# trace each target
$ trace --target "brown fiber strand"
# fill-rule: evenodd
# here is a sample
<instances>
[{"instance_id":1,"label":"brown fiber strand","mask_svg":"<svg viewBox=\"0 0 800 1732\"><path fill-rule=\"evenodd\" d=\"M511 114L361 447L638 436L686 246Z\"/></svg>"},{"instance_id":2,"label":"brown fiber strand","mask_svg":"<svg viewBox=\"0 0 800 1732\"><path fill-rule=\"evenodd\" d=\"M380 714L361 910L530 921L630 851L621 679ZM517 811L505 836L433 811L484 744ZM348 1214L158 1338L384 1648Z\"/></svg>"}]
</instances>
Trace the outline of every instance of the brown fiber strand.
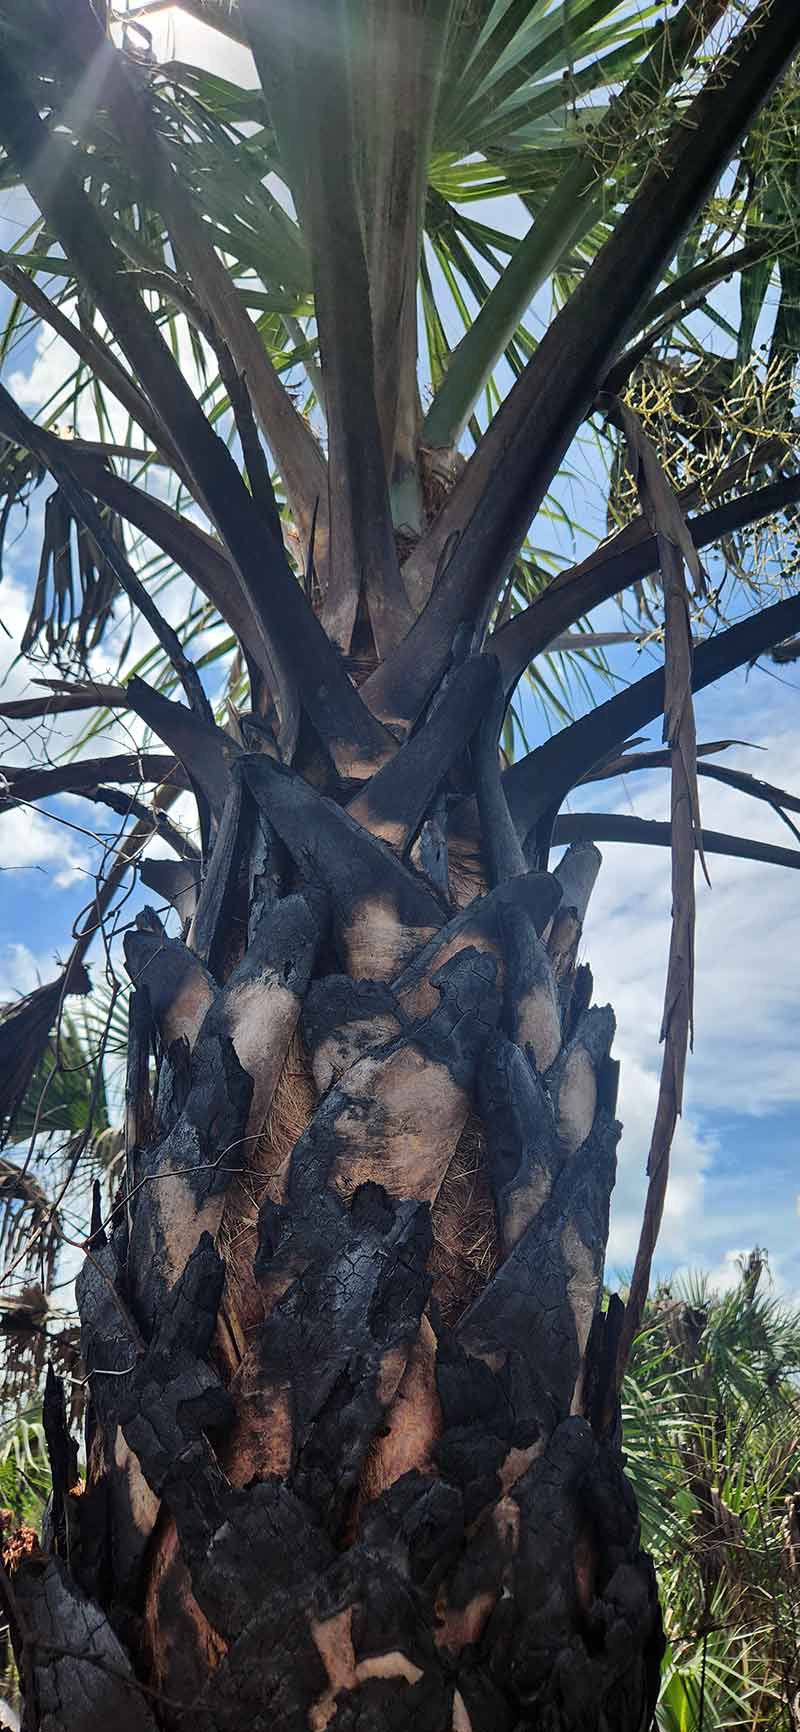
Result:
<instances>
[{"instance_id":1,"label":"brown fiber strand","mask_svg":"<svg viewBox=\"0 0 800 1732\"><path fill-rule=\"evenodd\" d=\"M257 1221L260 1204L303 1132L316 1105L317 1095L303 1041L298 1033L293 1037L264 1126L246 1170L232 1182L218 1242L226 1264L225 1310L245 1342L263 1318L263 1305L252 1268L257 1238ZM434 1246L431 1264L434 1293L446 1322L452 1323L485 1285L498 1263L494 1207L485 1171L483 1127L473 1113L464 1127L432 1211Z\"/></svg>"},{"instance_id":2,"label":"brown fiber strand","mask_svg":"<svg viewBox=\"0 0 800 1732\"><path fill-rule=\"evenodd\" d=\"M253 1269L257 1240L258 1211L268 1189L302 1134L317 1103L317 1092L301 1036L296 1032L292 1038L267 1116L250 1158L245 1157L243 1172L233 1180L227 1200L219 1237L219 1247L226 1264L226 1281L224 1306L229 1322L244 1340L264 1317L263 1307Z\"/></svg>"},{"instance_id":3,"label":"brown fiber strand","mask_svg":"<svg viewBox=\"0 0 800 1732\"><path fill-rule=\"evenodd\" d=\"M484 1131L480 1119L471 1113L465 1125L432 1210L433 1250L430 1266L433 1282L433 1295L439 1304L445 1324L454 1324L472 1301L484 1288L497 1266L498 1256L495 1212L486 1172Z\"/></svg>"}]
</instances>

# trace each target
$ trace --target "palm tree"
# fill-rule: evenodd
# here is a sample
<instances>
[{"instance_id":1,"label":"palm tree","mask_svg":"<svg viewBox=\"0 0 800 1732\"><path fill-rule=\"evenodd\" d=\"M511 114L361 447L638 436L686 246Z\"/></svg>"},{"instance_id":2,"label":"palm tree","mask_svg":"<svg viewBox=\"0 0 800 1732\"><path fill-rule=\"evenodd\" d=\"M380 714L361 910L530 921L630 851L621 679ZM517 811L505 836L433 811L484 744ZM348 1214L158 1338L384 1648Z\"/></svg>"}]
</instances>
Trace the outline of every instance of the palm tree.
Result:
<instances>
[{"instance_id":1,"label":"palm tree","mask_svg":"<svg viewBox=\"0 0 800 1732\"><path fill-rule=\"evenodd\" d=\"M800 15L786 4L690 0L664 22L640 21L611 0L493 6L486 0L394 0L380 7L335 1L197 0L190 10L251 44L257 90L152 58L142 20L125 32L91 0L14 0L0 16L0 133L9 184L24 183L34 207L23 247L0 266L14 296L5 352L30 312L75 352L74 393L94 392L98 438L70 437L54 404L36 422L0 387L7 510L50 476L40 571L25 648L44 640L61 670L85 673L122 592L151 629L167 678L65 679L3 708L12 720L103 706L145 724L128 752L6 771L6 807L69 789L131 818L63 970L0 1024L10 1080L0 1103L11 1123L66 993L85 988L85 951L154 828L175 848L175 867L149 875L180 913L180 938L150 909L130 929L124 1184L105 1218L98 1193L77 1292L89 1389L84 1480L55 1382L46 1418L54 1489L47 1547L12 1545L2 1579L31 1728L374 1729L641 1728L654 1712L663 1639L656 1589L621 1451L619 1389L648 1288L690 1028L694 851L718 848L796 867L799 854L699 830L692 691L798 632L800 600L791 594L691 646L689 615L709 605L697 551L792 510L800 491L793 463L789 375L796 348L797 256L791 206ZM616 1144L614 1022L576 956L603 833L638 834L632 821L557 816L580 779L643 764L623 744L663 711L672 784L672 861L674 904L663 1071L646 1216L629 1299L600 1304ZM596 605L659 573L666 664L506 768L497 748L517 681ZM612 505L628 519L610 544L551 583L525 538L580 427L602 414L607 447L627 449L642 515L615 468ZM743 354L726 381L679 365L686 313L733 269L744 271ZM760 417L737 418L753 327L774 267L783 291ZM207 603L236 645L228 711L214 712L191 648ZM534 221L520 242L459 211L471 189L519 193ZM180 631L157 605L164 555L206 598ZM523 320L545 282L558 308L538 342ZM200 848L168 816L187 789L196 801ZM452 354L440 276L466 326ZM309 396L298 405L280 375L303 363ZM739 776L737 786L785 808L782 792ZM682 417L671 447L658 436L671 401ZM605 109L585 101L629 79ZM719 440L702 405L724 406ZM418 293L428 356L418 360ZM160 551L148 567L131 536ZM551 848L573 842L553 873Z\"/></svg>"},{"instance_id":2,"label":"palm tree","mask_svg":"<svg viewBox=\"0 0 800 1732\"><path fill-rule=\"evenodd\" d=\"M628 1466L638 1497L646 1541L655 1559L664 1598L667 1644L657 1722L664 1732L684 1727L756 1728L795 1723L800 1685L800 1649L796 1611L796 1565L791 1550L791 1521L800 1482L800 1405L796 1383L800 1359L800 1315L765 1289L765 1254L756 1250L743 1264L737 1285L722 1295L703 1277L659 1286L649 1307L631 1361L623 1404Z\"/></svg>"},{"instance_id":3,"label":"palm tree","mask_svg":"<svg viewBox=\"0 0 800 1732\"><path fill-rule=\"evenodd\" d=\"M0 1493L4 1530L7 1534L16 1522L29 1528L41 1528L51 1487L48 1465L47 1442L39 1405L27 1411L19 1408L0 1426ZM0 1727L6 1732L19 1732L19 1689L8 1625L4 1623L0 1636Z\"/></svg>"},{"instance_id":4,"label":"palm tree","mask_svg":"<svg viewBox=\"0 0 800 1732\"><path fill-rule=\"evenodd\" d=\"M48 1362L72 1382L71 1418L81 1418L79 1331L63 1262L64 1241L70 1232L63 1218L64 1209L87 1212L93 1179L105 1176L116 1191L122 1136L111 1124L105 1074L112 1054L126 1045L127 1020L115 997L97 988L74 1017L64 1006L7 1130L10 1152L0 1158L0 1249L4 1271L0 1309L0 1408L12 1418L38 1390ZM0 1029L17 1026L20 1010L12 1005L0 1014ZM32 1055L22 1050L10 1086L17 1088ZM34 995L33 1035L38 1031L38 1007L48 987Z\"/></svg>"}]
</instances>

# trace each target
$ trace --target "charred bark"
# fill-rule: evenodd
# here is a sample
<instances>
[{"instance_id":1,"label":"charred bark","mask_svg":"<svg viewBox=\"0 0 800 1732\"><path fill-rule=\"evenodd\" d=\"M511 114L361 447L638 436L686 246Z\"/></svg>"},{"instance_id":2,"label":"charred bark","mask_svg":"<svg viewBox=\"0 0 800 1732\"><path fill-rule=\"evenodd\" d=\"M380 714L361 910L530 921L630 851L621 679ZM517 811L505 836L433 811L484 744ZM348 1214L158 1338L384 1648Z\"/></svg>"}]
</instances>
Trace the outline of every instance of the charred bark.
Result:
<instances>
[{"instance_id":1,"label":"charred bark","mask_svg":"<svg viewBox=\"0 0 800 1732\"><path fill-rule=\"evenodd\" d=\"M624 1472L618 1422L603 1430L614 1349L602 1303L603 1263L618 1136L612 1012L592 1005L589 970L575 968L582 922L599 859L591 845L569 850L557 876L525 870L497 768L498 672L491 660L468 660L425 725L343 810L341 784L324 794L274 760L210 740L186 767L206 801L208 858L174 883L179 906L193 911L178 941L147 913L125 941L133 983L125 1194L107 1227L95 1221L78 1290L89 1391L86 1485L77 1485L68 1437L50 1402L58 1491L48 1555L34 1551L13 1572L29 1728L77 1732L112 1723L201 1732L365 1732L424 1727L436 1732L642 1728L653 1711L662 1641L656 1590ZM434 810L446 826L471 779L491 837L484 882L463 908L415 868L408 850Z\"/></svg>"}]
</instances>

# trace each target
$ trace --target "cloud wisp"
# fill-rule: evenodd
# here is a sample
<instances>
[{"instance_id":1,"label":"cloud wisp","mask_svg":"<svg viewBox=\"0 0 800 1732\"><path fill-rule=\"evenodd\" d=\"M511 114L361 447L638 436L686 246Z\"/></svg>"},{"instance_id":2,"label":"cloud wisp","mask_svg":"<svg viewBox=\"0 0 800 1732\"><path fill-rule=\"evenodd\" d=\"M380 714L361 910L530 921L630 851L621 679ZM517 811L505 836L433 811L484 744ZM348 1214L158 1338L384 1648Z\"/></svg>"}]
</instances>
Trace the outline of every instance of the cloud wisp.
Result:
<instances>
[{"instance_id":1,"label":"cloud wisp","mask_svg":"<svg viewBox=\"0 0 800 1732\"><path fill-rule=\"evenodd\" d=\"M658 1254L659 1267L715 1265L721 1279L731 1279L735 1256L757 1241L768 1246L779 1282L800 1289L800 1259L796 1259L798 1179L786 1157L787 1129L800 1107L800 1007L797 1002L795 944L799 892L796 874L750 862L711 857L712 889L698 883L695 1046L688 1065L685 1111L675 1139L669 1190ZM669 935L669 861L665 850L608 845L585 927L585 953L593 968L598 997L612 1001L619 1023L615 1051L621 1062L620 1115L623 1125L618 1184L613 1203L609 1269L627 1271L633 1259L645 1187L645 1165L656 1099L660 1053L658 1038ZM738 689L705 699L705 737L719 737L735 720L765 752L734 749L722 761L796 790L800 787L800 740L787 726L786 706L781 700L760 714L742 679ZM707 780L700 789L705 824L786 845L787 832L773 810ZM631 812L646 819L668 817L667 776L650 772L580 790L573 806ZM743 725L742 698L749 708Z\"/></svg>"}]
</instances>

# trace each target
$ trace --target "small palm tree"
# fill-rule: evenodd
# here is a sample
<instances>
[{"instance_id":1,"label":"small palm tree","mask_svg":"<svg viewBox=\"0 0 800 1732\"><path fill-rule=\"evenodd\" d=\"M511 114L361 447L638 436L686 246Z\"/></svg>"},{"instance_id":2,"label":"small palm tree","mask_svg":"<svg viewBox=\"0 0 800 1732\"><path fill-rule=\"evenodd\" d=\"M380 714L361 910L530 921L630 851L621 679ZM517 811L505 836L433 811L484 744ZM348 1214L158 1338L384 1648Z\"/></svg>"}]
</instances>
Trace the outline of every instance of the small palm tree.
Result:
<instances>
[{"instance_id":1,"label":"small palm tree","mask_svg":"<svg viewBox=\"0 0 800 1732\"><path fill-rule=\"evenodd\" d=\"M51 1488L46 1439L40 1408L36 1406L26 1411L19 1411L0 1427L0 1519L6 1541L18 1523L29 1529L41 1529ZM0 1727L5 1732L20 1732L18 1676L7 1624L0 1631Z\"/></svg>"},{"instance_id":2,"label":"small palm tree","mask_svg":"<svg viewBox=\"0 0 800 1732\"><path fill-rule=\"evenodd\" d=\"M624 1404L628 1468L638 1495L646 1539L655 1557L665 1603L668 1644L657 1718L664 1732L701 1726L755 1729L794 1721L800 1684L800 1650L796 1614L797 1583L790 1524L800 1484L800 1405L797 1382L800 1359L800 1315L764 1290L765 1255L755 1251L743 1267L739 1283L722 1296L703 1278L657 1289L632 1357Z\"/></svg>"},{"instance_id":3,"label":"small palm tree","mask_svg":"<svg viewBox=\"0 0 800 1732\"><path fill-rule=\"evenodd\" d=\"M7 510L50 475L40 570L25 647L45 642L62 676L42 694L3 706L10 719L96 708L130 713L149 731L125 753L5 772L7 805L70 790L132 818L61 975L0 1024L0 1056L14 1057L1 1107L13 1122L35 1060L125 874L157 829L177 856L149 878L179 913L180 938L150 909L130 927L124 1182L107 1217L97 1200L77 1290L89 1400L84 1481L53 1384L48 1431L54 1486L49 1548L19 1547L5 1581L31 1728L354 1729L640 1729L653 1715L663 1642L656 1588L621 1450L619 1388L646 1297L691 1022L694 852L718 848L797 866L799 854L700 831L691 692L798 631L800 600L791 594L692 647L689 619L711 605L697 550L791 511L800 496L791 423L797 256L791 202L800 14L785 4L690 0L665 21L644 21L610 0L492 5L486 0L198 2L190 9L251 45L257 89L153 58L141 18L125 31L91 0L18 0L0 15L0 145L34 205L24 247L0 266L15 297L4 349L30 314L60 334L76 354L75 392L94 392L96 439L65 430L61 399L34 421L0 388ZM645 834L672 843L673 935L665 1007L665 1055L642 1239L628 1302L600 1303L617 1141L614 1024L577 952L603 835L641 835L634 821L558 814L580 779L654 762L625 750L632 733L664 713L673 823ZM535 658L568 640L595 605L657 575L666 665L514 762L513 691ZM526 537L585 421L613 454L611 510L626 519L611 543L551 582ZM745 271L742 356L727 376L678 366L680 321L732 268ZM125 686L87 677L122 592L157 647ZM228 705L215 714L192 645L211 618L220 622L232 664ZM520 243L459 208L493 190L520 195L533 220ZM748 369L747 351L772 267L786 292L768 366ZM166 560L204 597L179 631L158 606ZM538 342L524 319L545 282L556 309ZM175 827L168 806L190 790L200 843ZM730 772L738 786L785 807L790 797ZM298 404L280 376L303 364L307 397ZM751 373L760 413L735 418ZM628 81L605 108L587 101ZM466 327L452 348L453 306Z\"/></svg>"}]
</instances>

